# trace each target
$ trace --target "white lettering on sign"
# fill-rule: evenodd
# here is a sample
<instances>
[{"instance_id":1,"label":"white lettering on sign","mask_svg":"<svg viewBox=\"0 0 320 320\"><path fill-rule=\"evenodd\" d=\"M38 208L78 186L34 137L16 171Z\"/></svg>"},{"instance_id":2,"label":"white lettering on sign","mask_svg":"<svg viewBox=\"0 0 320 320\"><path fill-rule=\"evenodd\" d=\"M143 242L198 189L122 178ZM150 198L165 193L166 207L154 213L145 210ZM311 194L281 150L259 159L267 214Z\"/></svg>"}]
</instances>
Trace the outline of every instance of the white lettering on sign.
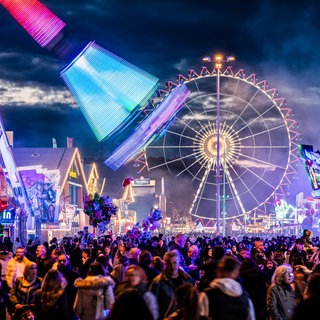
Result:
<instances>
[{"instance_id":1,"label":"white lettering on sign","mask_svg":"<svg viewBox=\"0 0 320 320\"><path fill-rule=\"evenodd\" d=\"M11 212L9 211L4 211L2 216L4 220L5 219L10 220L12 219L11 214Z\"/></svg>"}]
</instances>

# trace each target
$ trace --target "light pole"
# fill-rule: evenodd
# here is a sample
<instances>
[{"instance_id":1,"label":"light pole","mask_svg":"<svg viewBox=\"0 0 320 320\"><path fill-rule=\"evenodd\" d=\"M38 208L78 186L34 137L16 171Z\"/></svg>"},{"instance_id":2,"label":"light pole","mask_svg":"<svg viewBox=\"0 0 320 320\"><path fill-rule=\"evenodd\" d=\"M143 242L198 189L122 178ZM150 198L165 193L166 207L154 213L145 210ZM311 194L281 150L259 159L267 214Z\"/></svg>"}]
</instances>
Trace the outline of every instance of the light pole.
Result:
<instances>
[{"instance_id":1,"label":"light pole","mask_svg":"<svg viewBox=\"0 0 320 320\"><path fill-rule=\"evenodd\" d=\"M217 108L216 131L216 227L216 233L220 236L220 214L221 182L220 167L221 163L220 158L220 104L220 76L222 64L224 62L228 62L236 60L233 56L228 56L224 57L220 54L213 57L206 57L202 60L208 62L213 62L217 73L216 87L217 95ZM225 215L225 209L224 212Z\"/></svg>"}]
</instances>

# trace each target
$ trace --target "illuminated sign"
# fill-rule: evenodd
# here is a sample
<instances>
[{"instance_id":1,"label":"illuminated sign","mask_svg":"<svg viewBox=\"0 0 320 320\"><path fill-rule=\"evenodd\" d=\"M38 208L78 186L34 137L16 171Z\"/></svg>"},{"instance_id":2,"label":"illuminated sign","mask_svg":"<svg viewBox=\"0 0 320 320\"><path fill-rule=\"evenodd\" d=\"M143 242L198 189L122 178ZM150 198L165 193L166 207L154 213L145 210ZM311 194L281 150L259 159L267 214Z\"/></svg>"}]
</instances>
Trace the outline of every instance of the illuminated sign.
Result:
<instances>
[{"instance_id":1,"label":"illuminated sign","mask_svg":"<svg viewBox=\"0 0 320 320\"><path fill-rule=\"evenodd\" d=\"M77 173L74 171L70 170L69 175L71 178L77 178Z\"/></svg>"},{"instance_id":2,"label":"illuminated sign","mask_svg":"<svg viewBox=\"0 0 320 320\"><path fill-rule=\"evenodd\" d=\"M143 187L145 186L150 187L154 187L155 185L155 180L150 179L150 178L141 177L138 179L134 179L133 182L132 186L135 187Z\"/></svg>"},{"instance_id":3,"label":"illuminated sign","mask_svg":"<svg viewBox=\"0 0 320 320\"><path fill-rule=\"evenodd\" d=\"M10 210L12 211L6 210L4 210L4 211L0 213L1 221L1 223L14 223L15 217L15 210Z\"/></svg>"}]
</instances>

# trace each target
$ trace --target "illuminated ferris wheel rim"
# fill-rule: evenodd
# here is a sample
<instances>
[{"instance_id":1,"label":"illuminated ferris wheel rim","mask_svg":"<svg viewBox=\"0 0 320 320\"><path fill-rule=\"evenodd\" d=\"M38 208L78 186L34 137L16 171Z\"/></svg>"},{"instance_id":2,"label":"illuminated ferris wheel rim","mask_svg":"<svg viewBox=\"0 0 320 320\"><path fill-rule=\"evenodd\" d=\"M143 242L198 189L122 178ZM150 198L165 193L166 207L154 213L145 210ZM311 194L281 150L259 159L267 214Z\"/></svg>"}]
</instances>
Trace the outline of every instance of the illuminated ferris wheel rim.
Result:
<instances>
[{"instance_id":1,"label":"illuminated ferris wheel rim","mask_svg":"<svg viewBox=\"0 0 320 320\"><path fill-rule=\"evenodd\" d=\"M280 116L286 129L286 133L288 137L288 145L282 146L288 150L286 164L283 175L278 185L265 201L277 194L283 194L282 184L289 181L288 176L296 172L292 165L298 158L294 154L297 148L297 144L293 141L299 134L293 130L296 121L290 118L292 114L291 109L286 106L286 100L278 96L278 92L275 88L268 89L268 82L264 80L258 81L255 73L245 77L244 68L234 73L232 67L228 66L225 70L215 68L210 72L207 67L202 67L199 73L192 69L189 72L188 78L180 74L177 78L177 82L168 81L166 85L170 89L183 83L187 84L199 79L218 76L218 71L220 77L231 78L241 81L255 88L271 101L272 105L277 109ZM215 159L216 153L212 147L217 141L217 137L215 125L211 124L206 126L205 130L200 130L194 139L193 145L193 149L196 153L196 158L205 166L207 165L214 166L216 162ZM235 141L233 145L233 152L229 154L225 147L228 136L222 127L220 134L220 142L222 161L229 162L236 161L237 155L242 148L247 148L241 144L240 139L234 131L232 141ZM247 215L258 210L261 204L258 204L257 206L241 214L230 217L226 217L226 219L231 219ZM215 221L217 218L211 218L190 212L191 215L203 219ZM184 146L172 146L179 149L180 154ZM185 102L186 105L193 99L190 95L190 100ZM148 146L152 149L154 147Z\"/></svg>"}]
</instances>

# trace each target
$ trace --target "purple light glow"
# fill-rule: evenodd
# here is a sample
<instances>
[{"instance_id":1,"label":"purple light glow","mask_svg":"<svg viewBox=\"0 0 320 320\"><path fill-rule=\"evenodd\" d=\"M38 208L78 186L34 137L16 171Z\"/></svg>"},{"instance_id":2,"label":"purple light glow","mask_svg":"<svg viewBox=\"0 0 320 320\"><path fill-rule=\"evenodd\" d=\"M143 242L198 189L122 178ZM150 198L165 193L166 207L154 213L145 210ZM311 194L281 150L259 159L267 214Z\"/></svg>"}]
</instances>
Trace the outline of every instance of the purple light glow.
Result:
<instances>
[{"instance_id":1,"label":"purple light glow","mask_svg":"<svg viewBox=\"0 0 320 320\"><path fill-rule=\"evenodd\" d=\"M112 154L104 163L115 171L124 164L128 162L144 148L148 146L153 140L153 134L160 134L156 131L164 127L164 124L168 122L180 109L190 93L189 89L183 84L181 84L169 94L155 110L148 117Z\"/></svg>"}]
</instances>

